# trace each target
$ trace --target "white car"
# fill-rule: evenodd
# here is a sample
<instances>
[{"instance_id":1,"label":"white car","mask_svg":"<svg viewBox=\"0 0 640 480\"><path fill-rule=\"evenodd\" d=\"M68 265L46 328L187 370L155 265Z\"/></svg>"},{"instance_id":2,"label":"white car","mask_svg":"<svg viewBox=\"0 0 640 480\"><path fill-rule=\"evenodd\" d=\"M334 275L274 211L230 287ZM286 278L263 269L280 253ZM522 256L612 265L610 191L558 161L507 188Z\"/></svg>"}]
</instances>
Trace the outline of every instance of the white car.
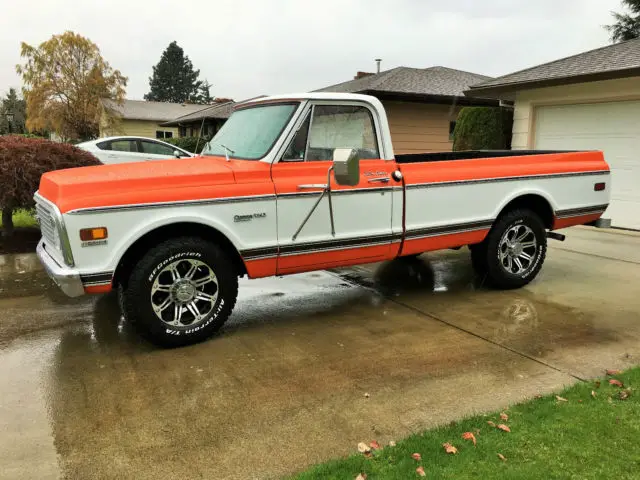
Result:
<instances>
[{"instance_id":1,"label":"white car","mask_svg":"<svg viewBox=\"0 0 640 480\"><path fill-rule=\"evenodd\" d=\"M131 136L119 136L115 137L107 137L81 143L75 146L91 153L95 156L104 164L111 164L175 158L186 158L195 156L196 155L176 146L165 142L150 138Z\"/></svg>"}]
</instances>

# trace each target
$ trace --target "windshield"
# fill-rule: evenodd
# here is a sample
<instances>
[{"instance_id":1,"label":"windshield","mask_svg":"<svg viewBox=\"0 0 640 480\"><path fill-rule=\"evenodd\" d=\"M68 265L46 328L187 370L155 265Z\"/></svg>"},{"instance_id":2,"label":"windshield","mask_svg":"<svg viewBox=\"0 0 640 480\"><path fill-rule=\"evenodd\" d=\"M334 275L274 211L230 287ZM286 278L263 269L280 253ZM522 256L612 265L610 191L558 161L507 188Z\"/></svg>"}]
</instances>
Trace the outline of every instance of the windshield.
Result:
<instances>
[{"instance_id":1,"label":"windshield","mask_svg":"<svg viewBox=\"0 0 640 480\"><path fill-rule=\"evenodd\" d=\"M231 158L258 160L264 157L271 149L290 119L298 104L284 104L257 106L235 111L214 137L208 143L202 151L203 155L229 156Z\"/></svg>"}]
</instances>

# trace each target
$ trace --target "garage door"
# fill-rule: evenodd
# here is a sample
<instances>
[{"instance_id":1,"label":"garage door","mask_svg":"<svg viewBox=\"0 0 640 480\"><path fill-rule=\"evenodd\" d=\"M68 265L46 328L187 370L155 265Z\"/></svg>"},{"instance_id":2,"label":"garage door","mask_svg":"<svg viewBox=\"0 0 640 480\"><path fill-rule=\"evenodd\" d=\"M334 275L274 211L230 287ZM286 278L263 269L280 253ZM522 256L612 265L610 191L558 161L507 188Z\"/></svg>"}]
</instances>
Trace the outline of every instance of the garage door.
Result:
<instances>
[{"instance_id":1,"label":"garage door","mask_svg":"<svg viewBox=\"0 0 640 480\"><path fill-rule=\"evenodd\" d=\"M625 228L640 229L640 101L554 106L541 106L536 108L535 149L555 149L602 150L612 170L611 204L603 217L611 219L613 226Z\"/></svg>"}]
</instances>

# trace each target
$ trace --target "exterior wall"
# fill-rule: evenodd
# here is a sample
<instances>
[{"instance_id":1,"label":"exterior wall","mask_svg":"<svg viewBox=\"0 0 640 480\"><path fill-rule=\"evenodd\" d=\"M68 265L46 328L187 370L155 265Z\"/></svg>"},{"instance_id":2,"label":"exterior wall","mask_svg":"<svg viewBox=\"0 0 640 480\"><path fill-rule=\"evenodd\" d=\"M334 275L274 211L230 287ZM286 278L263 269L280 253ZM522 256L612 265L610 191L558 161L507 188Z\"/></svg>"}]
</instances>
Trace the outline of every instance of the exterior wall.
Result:
<instances>
[{"instance_id":1,"label":"exterior wall","mask_svg":"<svg viewBox=\"0 0 640 480\"><path fill-rule=\"evenodd\" d=\"M453 142L449 137L450 122L456 120L461 107L457 106L417 103L413 102L382 101L387 113L394 150L395 154L451 151Z\"/></svg>"},{"instance_id":2,"label":"exterior wall","mask_svg":"<svg viewBox=\"0 0 640 480\"><path fill-rule=\"evenodd\" d=\"M516 94L512 143L513 150L533 148L535 143L535 114L537 106L550 105L558 105L584 103L594 103L630 100L640 100L640 82L637 77L633 78L584 83L521 91Z\"/></svg>"},{"instance_id":3,"label":"exterior wall","mask_svg":"<svg viewBox=\"0 0 640 480\"><path fill-rule=\"evenodd\" d=\"M172 132L174 138L178 136L178 127L163 127L159 126L158 122L141 120L135 120L121 119L109 124L104 117L101 117L100 128L100 137L119 135L126 135L141 136L151 138L156 138L156 131L160 130L166 132Z\"/></svg>"}]
</instances>

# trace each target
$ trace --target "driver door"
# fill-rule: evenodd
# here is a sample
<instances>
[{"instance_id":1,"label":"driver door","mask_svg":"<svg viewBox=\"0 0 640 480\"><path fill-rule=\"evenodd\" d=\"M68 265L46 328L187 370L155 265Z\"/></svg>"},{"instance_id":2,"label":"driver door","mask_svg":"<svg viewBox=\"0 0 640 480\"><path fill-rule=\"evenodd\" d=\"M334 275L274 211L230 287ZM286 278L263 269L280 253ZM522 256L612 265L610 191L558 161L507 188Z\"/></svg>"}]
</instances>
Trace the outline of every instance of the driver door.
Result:
<instances>
[{"instance_id":1,"label":"driver door","mask_svg":"<svg viewBox=\"0 0 640 480\"><path fill-rule=\"evenodd\" d=\"M372 113L365 104L316 102L311 104L301 119L298 128L281 159L271 167L276 196L278 241L279 251L276 273L283 274L385 260L391 257L392 231L392 173L395 168L395 162L380 159L380 149ZM341 186L336 184L333 174L329 175L335 148L355 148L360 156L360 183L355 186ZM328 181L331 186L331 198L333 210L334 232L332 232L328 194L319 199ZM317 209L310 213L318 201Z\"/></svg>"}]
</instances>

